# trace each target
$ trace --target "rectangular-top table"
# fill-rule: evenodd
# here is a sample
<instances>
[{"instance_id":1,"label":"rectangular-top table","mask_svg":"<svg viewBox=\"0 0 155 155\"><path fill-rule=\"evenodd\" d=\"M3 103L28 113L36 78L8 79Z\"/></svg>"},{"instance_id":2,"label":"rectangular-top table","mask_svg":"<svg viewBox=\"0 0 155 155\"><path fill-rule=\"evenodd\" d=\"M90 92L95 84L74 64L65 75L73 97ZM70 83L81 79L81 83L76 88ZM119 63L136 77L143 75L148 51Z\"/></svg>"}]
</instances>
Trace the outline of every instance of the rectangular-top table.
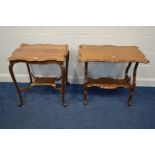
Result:
<instances>
[{"instance_id":1,"label":"rectangular-top table","mask_svg":"<svg viewBox=\"0 0 155 155\"><path fill-rule=\"evenodd\" d=\"M65 82L68 83L68 77L67 79L68 71L69 53L68 49L68 45L63 45L43 44L22 44L21 46L14 51L9 59L10 64L9 65L9 70L12 78L17 90L19 97L20 101L19 106L21 106L23 105L23 101L21 93L24 91L29 90L32 86L39 85L49 85L56 89L60 91L62 95L62 102L64 106L68 105L65 103L64 95L64 92ZM31 71L29 64L43 64L41 65L47 64L56 64L60 66L61 72L61 76L59 77L35 77ZM30 87L26 88L19 88L13 70L13 65L17 63L25 63L27 67L30 79ZM55 82L55 81L59 81L57 80L61 80L62 84L61 83L61 88L57 88ZM63 63L66 62L66 65Z\"/></svg>"},{"instance_id":2,"label":"rectangular-top table","mask_svg":"<svg viewBox=\"0 0 155 155\"><path fill-rule=\"evenodd\" d=\"M146 59L144 54L142 53L138 47L134 46L123 46L103 45L81 45L80 48L80 53L79 57L80 61L85 63L84 85L84 104L87 104L87 88L94 86L95 86L106 89L114 89L120 87L128 88L130 91L129 97L128 100L128 105L131 106L132 104L131 102L136 84L136 74L137 68L139 63L149 63L149 60ZM126 63L127 62L128 64L125 71L125 75L123 79L104 78L93 79L89 77L88 76L88 62L105 62L118 63L122 62ZM133 77L131 82L131 78L128 74L128 72L133 62L135 64L133 72Z\"/></svg>"}]
</instances>

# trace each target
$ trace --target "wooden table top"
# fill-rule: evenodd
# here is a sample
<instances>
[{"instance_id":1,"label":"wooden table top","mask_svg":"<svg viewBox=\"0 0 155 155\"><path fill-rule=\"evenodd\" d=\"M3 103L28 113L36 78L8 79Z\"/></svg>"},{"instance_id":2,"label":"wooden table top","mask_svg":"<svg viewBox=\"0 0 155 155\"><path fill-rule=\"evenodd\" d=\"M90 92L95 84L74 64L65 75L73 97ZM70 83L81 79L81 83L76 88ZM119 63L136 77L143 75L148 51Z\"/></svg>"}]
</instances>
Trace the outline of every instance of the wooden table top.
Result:
<instances>
[{"instance_id":1,"label":"wooden table top","mask_svg":"<svg viewBox=\"0 0 155 155\"><path fill-rule=\"evenodd\" d=\"M50 61L48 60L57 61L64 61L66 56L67 56L68 52L68 45L62 45L44 44L23 44L13 52L11 57L9 57L9 61L14 61L18 60L25 61Z\"/></svg>"},{"instance_id":2,"label":"wooden table top","mask_svg":"<svg viewBox=\"0 0 155 155\"><path fill-rule=\"evenodd\" d=\"M97 61L104 62L136 62L145 63L149 63L149 60L146 59L144 54L140 51L138 47L134 46L122 46L104 45L81 45L80 48L80 61L85 62L99 62Z\"/></svg>"}]
</instances>

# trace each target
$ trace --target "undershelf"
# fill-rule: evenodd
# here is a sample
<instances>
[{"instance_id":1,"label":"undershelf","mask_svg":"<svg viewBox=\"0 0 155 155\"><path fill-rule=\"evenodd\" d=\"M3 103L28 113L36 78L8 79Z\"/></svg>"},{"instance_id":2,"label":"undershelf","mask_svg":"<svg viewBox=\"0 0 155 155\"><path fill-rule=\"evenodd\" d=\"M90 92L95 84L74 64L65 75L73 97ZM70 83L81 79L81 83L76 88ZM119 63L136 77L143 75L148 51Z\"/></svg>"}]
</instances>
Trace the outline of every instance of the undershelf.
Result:
<instances>
[{"instance_id":1,"label":"undershelf","mask_svg":"<svg viewBox=\"0 0 155 155\"><path fill-rule=\"evenodd\" d=\"M33 80L32 84L31 85L31 86L40 85L45 85L56 86L55 82L57 78L55 77L34 77Z\"/></svg>"},{"instance_id":2,"label":"undershelf","mask_svg":"<svg viewBox=\"0 0 155 155\"><path fill-rule=\"evenodd\" d=\"M120 79L106 78L100 78L96 79L88 78L87 81L86 86L88 87L92 87L94 86L106 89L114 89L120 87L129 88L131 87L130 80L129 78L124 79Z\"/></svg>"}]
</instances>

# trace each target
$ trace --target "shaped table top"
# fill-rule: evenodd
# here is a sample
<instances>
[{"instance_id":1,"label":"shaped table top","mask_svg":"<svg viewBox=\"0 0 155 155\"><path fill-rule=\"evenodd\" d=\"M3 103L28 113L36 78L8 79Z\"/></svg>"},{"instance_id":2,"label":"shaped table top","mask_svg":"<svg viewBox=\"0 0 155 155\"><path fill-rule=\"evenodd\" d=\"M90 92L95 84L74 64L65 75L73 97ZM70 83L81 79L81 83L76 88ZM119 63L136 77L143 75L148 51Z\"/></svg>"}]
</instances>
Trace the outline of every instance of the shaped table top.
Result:
<instances>
[{"instance_id":1,"label":"shaped table top","mask_svg":"<svg viewBox=\"0 0 155 155\"><path fill-rule=\"evenodd\" d=\"M66 56L67 56L68 52L68 46L66 45L62 45L44 44L23 44L13 52L11 57L9 57L9 61L41 61L51 61L49 60L56 61L64 61Z\"/></svg>"},{"instance_id":2,"label":"shaped table top","mask_svg":"<svg viewBox=\"0 0 155 155\"><path fill-rule=\"evenodd\" d=\"M140 51L138 47L134 46L122 46L104 45L81 45L80 48L80 61L85 62L120 62L136 62L145 63L149 63L149 60L146 59L144 54Z\"/></svg>"}]
</instances>

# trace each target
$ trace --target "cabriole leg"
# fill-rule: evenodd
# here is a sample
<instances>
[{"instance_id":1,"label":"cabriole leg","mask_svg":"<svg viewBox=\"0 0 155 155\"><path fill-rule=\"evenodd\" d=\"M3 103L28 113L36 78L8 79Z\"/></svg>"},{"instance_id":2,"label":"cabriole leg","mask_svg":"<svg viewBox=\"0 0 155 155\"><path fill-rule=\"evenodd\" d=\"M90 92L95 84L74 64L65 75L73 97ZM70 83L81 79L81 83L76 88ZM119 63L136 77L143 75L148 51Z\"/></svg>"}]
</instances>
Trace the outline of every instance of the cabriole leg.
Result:
<instances>
[{"instance_id":1,"label":"cabriole leg","mask_svg":"<svg viewBox=\"0 0 155 155\"><path fill-rule=\"evenodd\" d=\"M32 83L32 78L31 74L30 67L28 63L26 63L27 68L30 80L30 86Z\"/></svg>"},{"instance_id":2,"label":"cabriole leg","mask_svg":"<svg viewBox=\"0 0 155 155\"><path fill-rule=\"evenodd\" d=\"M68 70L69 58L69 51L68 54L66 57L66 75L65 73L66 79L66 84L69 85L70 83L68 81Z\"/></svg>"},{"instance_id":3,"label":"cabriole leg","mask_svg":"<svg viewBox=\"0 0 155 155\"><path fill-rule=\"evenodd\" d=\"M23 101L22 97L19 86L18 85L15 77L14 74L13 70L14 62L10 62L9 67L9 71L15 86L17 90L20 101L20 104L19 102L18 106L22 106L23 105Z\"/></svg>"},{"instance_id":4,"label":"cabriole leg","mask_svg":"<svg viewBox=\"0 0 155 155\"><path fill-rule=\"evenodd\" d=\"M132 84L130 90L130 92L128 100L128 106L132 106L132 100L134 93L134 92L136 85L136 74L139 63L137 62L136 61L134 68L133 75Z\"/></svg>"},{"instance_id":5,"label":"cabriole leg","mask_svg":"<svg viewBox=\"0 0 155 155\"><path fill-rule=\"evenodd\" d=\"M66 74L64 64L63 63L61 64L60 65L62 77L61 81L62 83L61 84L61 88L62 102L63 106L66 107L67 105L65 101L65 76L66 78L65 74L66 76L65 72Z\"/></svg>"},{"instance_id":6,"label":"cabriole leg","mask_svg":"<svg viewBox=\"0 0 155 155\"><path fill-rule=\"evenodd\" d=\"M88 104L87 103L87 81L88 67L88 62L85 62L85 66L84 75L84 105Z\"/></svg>"},{"instance_id":7,"label":"cabriole leg","mask_svg":"<svg viewBox=\"0 0 155 155\"><path fill-rule=\"evenodd\" d=\"M129 70L132 64L132 62L129 62L127 68L126 66L125 75L125 79L129 78L128 73Z\"/></svg>"}]
</instances>

